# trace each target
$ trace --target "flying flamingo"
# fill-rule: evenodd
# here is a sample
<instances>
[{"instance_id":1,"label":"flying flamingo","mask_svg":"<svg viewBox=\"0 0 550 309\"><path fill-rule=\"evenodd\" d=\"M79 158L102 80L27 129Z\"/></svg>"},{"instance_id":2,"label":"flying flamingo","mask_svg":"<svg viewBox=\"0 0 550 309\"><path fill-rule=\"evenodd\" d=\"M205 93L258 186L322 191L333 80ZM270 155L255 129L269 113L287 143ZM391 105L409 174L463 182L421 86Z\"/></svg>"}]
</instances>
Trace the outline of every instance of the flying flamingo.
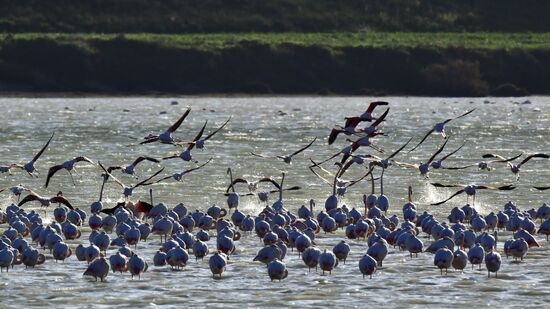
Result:
<instances>
[{"instance_id":1,"label":"flying flamingo","mask_svg":"<svg viewBox=\"0 0 550 309\"><path fill-rule=\"evenodd\" d=\"M416 168L420 171L421 175L427 178L429 178L428 174L430 165L437 155L442 152L448 141L448 139L445 140L445 141L439 149L429 158L427 162L417 165L406 163L402 163L395 161L394 161L397 165L412 168Z\"/></svg>"},{"instance_id":2,"label":"flying flamingo","mask_svg":"<svg viewBox=\"0 0 550 309\"><path fill-rule=\"evenodd\" d=\"M176 181L181 181L184 175L199 169L203 167L209 163L212 159L211 157L210 159L201 165L198 166L194 168L188 169L180 173L175 173L171 175L161 178L154 183L157 183L171 179L173 179Z\"/></svg>"},{"instance_id":3,"label":"flying flamingo","mask_svg":"<svg viewBox=\"0 0 550 309\"><path fill-rule=\"evenodd\" d=\"M40 149L32 159L32 160L27 163L23 165L23 169L31 176L39 177L34 174L39 172L34 167L35 162L37 161L47 148L49 145L54 136L55 132L51 134L51 136L47 143Z\"/></svg>"},{"instance_id":4,"label":"flying flamingo","mask_svg":"<svg viewBox=\"0 0 550 309\"><path fill-rule=\"evenodd\" d=\"M527 163L530 160L534 158L543 158L547 159L550 158L550 156L546 154L542 153L538 153L532 154L526 157L518 164L517 165L510 162L510 160L507 160L503 157L499 155L490 153L482 156L484 158L496 158L500 160L500 162L507 162L513 174L517 176L516 180L519 180L520 176L519 177L520 168L523 164Z\"/></svg>"},{"instance_id":5,"label":"flying flamingo","mask_svg":"<svg viewBox=\"0 0 550 309\"><path fill-rule=\"evenodd\" d=\"M140 182L132 186L127 186L125 185L115 177L111 174L108 171L102 164L98 161L99 166L104 170L105 174L103 174L104 179L106 180L110 177L118 184L123 188L123 195L127 201L132 194L134 189L135 189L140 186L146 186L152 184L150 183L146 183L154 177L161 173L164 169L164 167L162 168L151 176Z\"/></svg>"},{"instance_id":6,"label":"flying flamingo","mask_svg":"<svg viewBox=\"0 0 550 309\"><path fill-rule=\"evenodd\" d=\"M371 174L370 170L363 176L356 180L352 180L348 181L341 178L343 173L341 172L342 166L339 162L334 163L339 167L337 174L332 173L324 168L314 161L310 159L313 165L309 166L310 171L320 179L331 187L335 193L339 196L344 196L348 188L358 183L364 179ZM330 181L325 178L318 173L312 168L317 167L328 175L334 178L334 180Z\"/></svg>"},{"instance_id":7,"label":"flying flamingo","mask_svg":"<svg viewBox=\"0 0 550 309\"><path fill-rule=\"evenodd\" d=\"M229 117L226 122L225 122L217 129L208 135L204 138L199 138L195 143L197 148L199 149L203 149L204 147L204 143L211 138L222 129L224 128L231 119L231 117Z\"/></svg>"},{"instance_id":8,"label":"flying flamingo","mask_svg":"<svg viewBox=\"0 0 550 309\"><path fill-rule=\"evenodd\" d=\"M139 144L143 144L150 143L158 141L162 143L169 144L175 144L178 142L173 139L173 134L179 127L191 111L191 108L188 107L187 109L181 117L165 131L157 135L150 134L144 138L144 140Z\"/></svg>"},{"instance_id":9,"label":"flying flamingo","mask_svg":"<svg viewBox=\"0 0 550 309\"><path fill-rule=\"evenodd\" d=\"M317 140L316 136L309 144L292 153L288 155L268 156L251 152L251 154L258 157L267 158L275 158L282 159L285 163L290 164L292 163L292 157L298 154L312 146L312 144Z\"/></svg>"},{"instance_id":10,"label":"flying flamingo","mask_svg":"<svg viewBox=\"0 0 550 309\"><path fill-rule=\"evenodd\" d=\"M512 190L516 188L512 185L508 185L499 187L492 187L484 185L477 185L473 184L467 185L446 185L439 183L430 183L436 187L464 187L453 194L448 198L442 201L430 204L434 206L443 204L456 196L466 192L468 198L472 195L473 201L472 205L475 207L475 200L476 190L486 189L493 190Z\"/></svg>"},{"instance_id":11,"label":"flying flamingo","mask_svg":"<svg viewBox=\"0 0 550 309\"><path fill-rule=\"evenodd\" d=\"M445 169L453 170L457 170L464 169L471 167L475 167L477 166L480 170L484 170L491 171L492 169L490 166L491 163L506 163L510 161L512 161L520 157L521 157L522 153L520 153L520 154L510 158L505 158L496 160L482 161L481 161L477 163L464 166L454 167L445 167Z\"/></svg>"},{"instance_id":12,"label":"flying flamingo","mask_svg":"<svg viewBox=\"0 0 550 309\"><path fill-rule=\"evenodd\" d=\"M463 143L460 147L446 155L441 158L442 159L436 160L431 162L430 167L436 169L445 168L443 167L442 166L442 162L448 158L453 155L465 146L465 143Z\"/></svg>"},{"instance_id":13,"label":"flying flamingo","mask_svg":"<svg viewBox=\"0 0 550 309\"><path fill-rule=\"evenodd\" d=\"M46 207L53 203L59 203L63 204L69 208L70 209L74 209L72 205L70 204L68 200L66 200L62 194L59 194L55 196L50 198L46 198L39 195L34 192L29 190L30 193L18 203L18 206L21 206L26 203L32 201L37 201L42 205L40 206Z\"/></svg>"},{"instance_id":14,"label":"flying flamingo","mask_svg":"<svg viewBox=\"0 0 550 309\"><path fill-rule=\"evenodd\" d=\"M356 117L348 118L345 127L338 126L332 129L328 139L328 144L330 145L336 140L337 136L341 133L348 135L363 133L371 134L376 131L378 126L386 117L389 111L389 107L380 117L376 119L376 121L369 126L363 129L356 129L356 127L361 121L361 117Z\"/></svg>"},{"instance_id":15,"label":"flying flamingo","mask_svg":"<svg viewBox=\"0 0 550 309\"><path fill-rule=\"evenodd\" d=\"M188 147L178 155L173 155L168 157L164 157L163 160L173 159L178 158L180 158L185 161L191 161L192 159L191 151L195 146L202 136L208 122L206 120L203 126L199 132L193 140L193 141L188 143ZM196 160L195 163L199 163Z\"/></svg>"},{"instance_id":16,"label":"flying flamingo","mask_svg":"<svg viewBox=\"0 0 550 309\"><path fill-rule=\"evenodd\" d=\"M463 114L453 118L446 119L446 120L442 122L436 123L432 129L426 133L426 134L418 144L410 150L408 151L410 152L414 151L417 147L421 145L431 133L435 133L433 132L439 133L446 139L447 137L445 133L445 125L451 121L454 120L458 119L467 115L471 113L475 110L475 108Z\"/></svg>"},{"instance_id":17,"label":"flying flamingo","mask_svg":"<svg viewBox=\"0 0 550 309\"><path fill-rule=\"evenodd\" d=\"M18 186L14 186L7 188L0 189L0 192L2 192L6 190L8 190L13 194L18 197L18 202L20 198L20 196L22 193L23 192L31 192L31 190L21 185L16 185Z\"/></svg>"},{"instance_id":18,"label":"flying flamingo","mask_svg":"<svg viewBox=\"0 0 550 309\"><path fill-rule=\"evenodd\" d=\"M0 173L7 173L10 175L12 174L11 171L12 168L18 168L24 170L24 166L20 164L19 164L16 163L8 165L0 166Z\"/></svg>"},{"instance_id":19,"label":"flying flamingo","mask_svg":"<svg viewBox=\"0 0 550 309\"><path fill-rule=\"evenodd\" d=\"M80 157L75 157L72 159L64 162L58 165L55 165L49 168L47 177L45 185L45 188L47 188L49 184L51 177L60 170L64 169L68 171L74 186L75 185L76 187L76 184L73 177L72 172L73 168L75 171L76 169L74 165L79 162L88 162L92 164L94 164L94 162L90 159L84 156L78 156Z\"/></svg>"},{"instance_id":20,"label":"flying flamingo","mask_svg":"<svg viewBox=\"0 0 550 309\"><path fill-rule=\"evenodd\" d=\"M258 184L264 182L268 182L274 185L276 189L280 189L280 187L278 183L271 177L264 177L258 180L254 181L250 181L244 178L240 177L241 178L236 178L232 180L232 181L226 190L226 193L228 193L230 189L238 183L242 183L246 184L250 193L255 193L257 189Z\"/></svg>"},{"instance_id":21,"label":"flying flamingo","mask_svg":"<svg viewBox=\"0 0 550 309\"><path fill-rule=\"evenodd\" d=\"M114 170L121 170L122 173L126 174L133 175L136 167L140 162L144 161L148 161L156 163L160 163L160 160L151 157L145 156L140 156L129 165L125 167L121 166L111 166L107 168L107 170L110 174Z\"/></svg>"}]
</instances>

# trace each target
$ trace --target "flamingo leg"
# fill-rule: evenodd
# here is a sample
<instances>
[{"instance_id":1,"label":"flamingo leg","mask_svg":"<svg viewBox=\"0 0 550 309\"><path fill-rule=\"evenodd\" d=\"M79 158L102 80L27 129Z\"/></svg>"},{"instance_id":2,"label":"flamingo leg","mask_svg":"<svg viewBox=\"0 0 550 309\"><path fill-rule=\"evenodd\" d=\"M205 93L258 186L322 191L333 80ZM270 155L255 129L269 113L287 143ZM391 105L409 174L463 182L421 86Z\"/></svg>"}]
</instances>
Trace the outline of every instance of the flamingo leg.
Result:
<instances>
[{"instance_id":1,"label":"flamingo leg","mask_svg":"<svg viewBox=\"0 0 550 309\"><path fill-rule=\"evenodd\" d=\"M69 171L69 174L71 178L73 184L76 188L76 184L73 176L71 171Z\"/></svg>"}]
</instances>

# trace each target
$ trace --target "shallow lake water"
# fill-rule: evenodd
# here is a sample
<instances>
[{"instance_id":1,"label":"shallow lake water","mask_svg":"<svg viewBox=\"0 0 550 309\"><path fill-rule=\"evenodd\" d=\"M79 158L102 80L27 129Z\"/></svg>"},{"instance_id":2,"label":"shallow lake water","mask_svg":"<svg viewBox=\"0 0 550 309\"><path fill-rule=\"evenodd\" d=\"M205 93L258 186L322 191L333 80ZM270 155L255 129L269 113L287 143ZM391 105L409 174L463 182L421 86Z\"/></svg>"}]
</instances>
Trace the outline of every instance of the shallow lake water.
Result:
<instances>
[{"instance_id":1,"label":"shallow lake water","mask_svg":"<svg viewBox=\"0 0 550 309\"><path fill-rule=\"evenodd\" d=\"M169 181L153 185L154 200L172 207L182 201L190 211L197 209L204 211L213 204L226 207L224 192L229 183L227 168L231 167L235 177L255 179L265 176L281 177L281 172L286 172L285 186L301 186L301 190L284 193L284 206L293 212L313 198L316 202L315 212L321 211L332 189L309 171L310 159L322 160L336 153L348 144L342 134L333 145L327 145L327 138L332 126L343 125L344 117L361 114L374 98L321 97L145 98L93 98L0 98L0 143L1 165L28 162L55 131L51 145L36 164L40 177L34 178L15 168L12 175L0 174L0 188L21 184L44 196L54 196L60 189L73 206L82 208L90 215L90 204L98 199L102 179L99 167L86 163L77 164L74 187L67 171L59 171L45 190L44 184L48 168L76 156L84 155L105 165L126 165L142 154L159 158L179 153L180 147L158 143L139 145L139 140L150 133L160 133L174 122L189 105L193 110L174 135L181 140L191 140L208 119L207 132L211 132L231 116L230 124L206 143L205 150L193 149L193 158L202 163L212 157L212 162L199 171L185 175L181 182ZM284 260L290 275L282 281L270 281L264 264L251 261L263 244L255 234L243 234L221 279L212 279L207 261L217 245L211 230L210 253L204 260L195 261L193 254L182 272L152 265L153 254L160 248L160 238L154 235L137 246L136 252L147 260L150 267L139 280L127 274L109 274L104 283L82 275L87 265L73 256L58 264L46 250L47 261L33 269L20 265L0 274L0 308L15 308L42 306L69 307L152 307L161 306L215 308L242 307L360 307L383 305L394 307L548 307L550 303L550 245L542 234L535 236L543 246L531 249L519 264L503 256L502 245L512 232L501 232L497 249L504 258L497 278L487 278L486 270L471 269L469 264L463 273L452 271L442 276L433 263L433 255L425 252L412 259L407 253L393 247L372 279L362 277L357 263L368 248L365 240L347 240L352 248L348 259L329 274L322 275L320 270L309 272L296 251L289 250ZM380 129L387 135L374 138L373 144L391 153L413 136L409 149L436 123L476 108L472 114L447 124L448 141L444 154L466 143L461 150L443 163L448 166L460 166L480 162L483 154L493 152L508 157L521 153L550 152L550 97L510 98L450 98L386 97L391 111ZM427 180L416 170L393 165L384 174L384 191L391 203L388 214L402 216L402 206L407 200L407 186L413 186L413 199L420 213L427 210L443 222L451 209L466 204L466 196L460 195L440 206L428 205L449 197L457 188L435 188L429 183L502 185L515 184L514 191L480 190L476 197L476 209L483 215L500 210L510 200L525 210L539 207L550 199L550 191L537 191L531 187L550 185L550 161L534 159L523 165L519 182L505 164L494 164L492 172L475 169L431 171ZM198 165L175 158L158 164L143 161L135 170L141 180L164 166L164 176ZM442 135L432 134L415 152L399 154L395 160L416 164L427 160L442 142ZM362 195L371 193L370 182L364 181L348 189L340 204L363 209ZM309 143L316 136L317 140L311 148L295 156L290 166L281 160L253 157L251 151L271 155L288 154ZM319 249L330 249L345 237L343 229L331 234L319 233L315 241ZM106 184L103 201L106 208L113 206L122 198L120 187L111 181ZM255 196L240 197L239 211L257 215L264 207ZM343 178L356 179L366 172L365 166L353 165ZM80 243L88 244L89 226L82 226L83 237L68 242L73 250ZM150 200L148 187L135 189L132 199ZM2 194L1 209L17 200L5 190ZM113 172L124 184L136 184L135 177ZM356 154L377 153L372 148L361 147ZM37 202L23 205L26 210L39 210ZM45 222L51 221L53 207L49 207ZM247 186L241 185L236 190L246 194ZM107 252L108 257L118 249L112 246ZM385 107L377 107L375 114L381 114ZM336 171L331 162L325 168ZM278 198L270 195L270 205ZM0 233L8 226L3 223Z\"/></svg>"}]
</instances>

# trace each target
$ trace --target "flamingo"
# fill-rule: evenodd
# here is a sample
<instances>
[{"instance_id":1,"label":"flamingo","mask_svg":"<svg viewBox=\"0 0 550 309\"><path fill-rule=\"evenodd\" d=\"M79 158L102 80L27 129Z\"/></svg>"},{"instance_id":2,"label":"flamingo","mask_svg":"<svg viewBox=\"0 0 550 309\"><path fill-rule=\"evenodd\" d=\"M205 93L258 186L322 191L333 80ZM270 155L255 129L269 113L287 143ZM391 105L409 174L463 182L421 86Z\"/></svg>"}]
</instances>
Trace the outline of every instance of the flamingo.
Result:
<instances>
[{"instance_id":1,"label":"flamingo","mask_svg":"<svg viewBox=\"0 0 550 309\"><path fill-rule=\"evenodd\" d=\"M144 140L139 144L145 144L154 142L158 141L165 144L177 144L173 137L173 134L179 127L191 111L189 106L181 117L165 131L157 135L150 134L144 138Z\"/></svg>"},{"instance_id":2,"label":"flamingo","mask_svg":"<svg viewBox=\"0 0 550 309\"><path fill-rule=\"evenodd\" d=\"M46 198L41 196L34 192L29 190L29 194L18 203L18 206L21 206L28 202L33 201L38 201L41 205L43 207L48 207L50 204L55 203L59 203L63 204L71 210L75 208L70 204L68 200L65 199L63 195L59 194L55 196L50 198Z\"/></svg>"},{"instance_id":3,"label":"flamingo","mask_svg":"<svg viewBox=\"0 0 550 309\"><path fill-rule=\"evenodd\" d=\"M132 186L127 186L125 185L115 177L111 174L108 171L102 164L98 161L99 166L103 169L105 173L104 176L106 180L110 177L118 184L123 188L123 195L127 201L132 194L134 189L135 189L140 186L146 186L152 184L147 182L159 174L164 170L164 167L162 168L151 176L140 182Z\"/></svg>"},{"instance_id":4,"label":"flamingo","mask_svg":"<svg viewBox=\"0 0 550 309\"><path fill-rule=\"evenodd\" d=\"M377 106L383 106L388 105L388 102L382 101L377 101L369 103L369 106L366 111L359 116L345 117L346 122L344 128L349 134L353 134L353 131L355 131L356 126L363 121L365 121L369 122L373 120L378 119L372 116L372 113ZM336 136L334 136L335 140ZM328 143L331 144L332 142Z\"/></svg>"},{"instance_id":5,"label":"flamingo","mask_svg":"<svg viewBox=\"0 0 550 309\"><path fill-rule=\"evenodd\" d=\"M434 132L439 133L446 139L447 137L445 133L445 125L451 121L458 119L467 115L471 113L476 110L475 108L463 114L453 118L446 119L445 121L437 123L434 126L430 131L428 131L419 143L408 152L411 152L415 150L415 149L423 143L430 134Z\"/></svg>"},{"instance_id":6,"label":"flamingo","mask_svg":"<svg viewBox=\"0 0 550 309\"><path fill-rule=\"evenodd\" d=\"M18 202L22 192L30 192L31 190L19 184L19 185L14 186L7 188L0 189L0 192L2 192L6 190L8 190L13 194L18 197Z\"/></svg>"},{"instance_id":7,"label":"flamingo","mask_svg":"<svg viewBox=\"0 0 550 309\"><path fill-rule=\"evenodd\" d=\"M24 170L24 166L20 164L19 164L16 163L8 165L0 166L0 173L7 173L10 175L12 174L11 171L14 168L18 168Z\"/></svg>"},{"instance_id":8,"label":"flamingo","mask_svg":"<svg viewBox=\"0 0 550 309\"><path fill-rule=\"evenodd\" d=\"M486 189L493 190L512 190L516 188L512 185L507 185L498 187L494 187L483 185L477 185L473 184L467 185L446 185L439 183L430 183L436 187L463 187L448 198L442 201L430 204L434 206L443 204L448 201L454 197L463 193L467 193L467 197L472 196L473 200L472 204L475 208L475 198L476 190Z\"/></svg>"},{"instance_id":9,"label":"flamingo","mask_svg":"<svg viewBox=\"0 0 550 309\"><path fill-rule=\"evenodd\" d=\"M484 158L496 158L500 160L499 162L507 162L513 174L516 175L516 181L518 181L520 177L519 175L520 169L521 166L526 163L530 160L534 158L543 158L547 159L550 158L550 156L546 154L542 153L538 153L532 154L526 157L518 164L517 165L510 162L510 161L499 155L489 153L482 156Z\"/></svg>"},{"instance_id":10,"label":"flamingo","mask_svg":"<svg viewBox=\"0 0 550 309\"><path fill-rule=\"evenodd\" d=\"M344 196L348 188L358 183L371 174L370 170L363 176L356 180L345 180L341 178L342 174L341 169L343 168L341 164L337 162L335 164L340 168L336 174L332 173L324 168L314 161L310 159L313 164L312 166L309 166L310 171L320 179L327 184L333 189L333 195ZM334 180L330 181L325 178L318 173L313 169L315 166L330 176L334 178Z\"/></svg>"},{"instance_id":11,"label":"flamingo","mask_svg":"<svg viewBox=\"0 0 550 309\"><path fill-rule=\"evenodd\" d=\"M290 164L292 163L292 157L302 152L312 146L312 144L316 141L317 137L315 137L310 143L294 152L290 154L286 155L269 156L261 154L257 154L253 152L249 152L254 156L255 156L263 158L275 158L282 159L285 163Z\"/></svg>"},{"instance_id":12,"label":"flamingo","mask_svg":"<svg viewBox=\"0 0 550 309\"><path fill-rule=\"evenodd\" d=\"M340 151L326 159L316 164L320 165L335 158L341 154L343 155L340 163L344 164L354 151L356 151L359 147L366 146L370 147L381 153L384 153L384 151L376 146L372 145L372 141L371 138L378 135L383 134L380 132L373 132L373 133L363 136L358 139L354 141L350 139L347 139L348 142L351 142L351 144L341 149Z\"/></svg>"},{"instance_id":13,"label":"flamingo","mask_svg":"<svg viewBox=\"0 0 550 309\"><path fill-rule=\"evenodd\" d=\"M384 169L388 168L391 164L391 162L395 156L401 152L409 143L413 139L411 138L402 146L394 152L388 156L383 159L377 156L369 154L365 155L352 155L351 160L347 162L343 167L340 173L340 177L353 163L359 164L363 164L365 159L372 159L371 163Z\"/></svg>"},{"instance_id":14,"label":"flamingo","mask_svg":"<svg viewBox=\"0 0 550 309\"><path fill-rule=\"evenodd\" d=\"M432 161L430 165L432 168L436 169L445 168L443 167L442 166L442 162L462 149L465 144L464 142L462 145L455 150L450 152L450 153L442 157L441 159Z\"/></svg>"},{"instance_id":15,"label":"flamingo","mask_svg":"<svg viewBox=\"0 0 550 309\"><path fill-rule=\"evenodd\" d=\"M110 173L115 170L121 170L121 172L125 174L134 175L134 172L136 167L140 162L147 161L158 163L161 161L159 160L151 157L145 156L139 156L138 158L134 160L131 164L126 166L127 167L119 166L111 166L106 169Z\"/></svg>"},{"instance_id":16,"label":"flamingo","mask_svg":"<svg viewBox=\"0 0 550 309\"><path fill-rule=\"evenodd\" d=\"M232 117L229 117L220 127L208 135L204 138L199 138L195 143L197 148L199 149L203 149L204 147L204 143L211 138L218 132L225 127Z\"/></svg>"},{"instance_id":17,"label":"flamingo","mask_svg":"<svg viewBox=\"0 0 550 309\"><path fill-rule=\"evenodd\" d=\"M286 191L291 190L292 188L284 189L284 182L286 173L284 172L282 172L282 178L280 184L279 193L279 197L278 199L272 206L275 211L279 213L285 211L283 204L283 192ZM293 187L293 188L297 188L296 190L300 189L300 187Z\"/></svg>"},{"instance_id":18,"label":"flamingo","mask_svg":"<svg viewBox=\"0 0 550 309\"><path fill-rule=\"evenodd\" d=\"M426 177L424 178L429 178L428 173L432 162L438 154L442 152L448 141L448 139L445 140L445 141L439 149L429 158L427 162L417 165L406 163L402 163L395 161L394 162L398 165L411 168L418 168L422 176Z\"/></svg>"},{"instance_id":19,"label":"flamingo","mask_svg":"<svg viewBox=\"0 0 550 309\"><path fill-rule=\"evenodd\" d=\"M192 142L189 142L187 148L178 155L173 155L168 157L164 157L163 160L173 159L178 158L180 158L185 161L191 161L192 159L191 151L195 146L202 136L208 122L206 120L203 126L199 132L195 137ZM195 161L196 164L199 161Z\"/></svg>"},{"instance_id":20,"label":"flamingo","mask_svg":"<svg viewBox=\"0 0 550 309\"><path fill-rule=\"evenodd\" d=\"M378 125L383 121L389 112L389 107L376 121L369 126L362 129L356 129L356 126L361 122L361 118L357 117L347 118L346 122L345 127L338 126L332 129L328 139L328 144L331 145L336 139L339 134L343 133L347 135L358 134L362 133L371 134L378 130Z\"/></svg>"},{"instance_id":21,"label":"flamingo","mask_svg":"<svg viewBox=\"0 0 550 309\"><path fill-rule=\"evenodd\" d=\"M88 162L92 164L94 164L94 162L90 159L84 156L80 156L76 157L72 158L74 159L69 160L57 165L55 165L49 168L47 177L46 182L44 187L47 188L49 184L51 178L54 174L63 169L67 170L68 171L74 186L76 186L76 184L72 175L72 169L76 170L75 166L74 165L79 162Z\"/></svg>"},{"instance_id":22,"label":"flamingo","mask_svg":"<svg viewBox=\"0 0 550 309\"><path fill-rule=\"evenodd\" d=\"M34 174L38 172L34 166L35 162L37 161L47 148L49 145L54 136L55 132L51 134L51 136L47 142L35 155L32 159L32 160L23 165L23 169L31 176L32 176L39 177ZM15 166L19 168L19 165Z\"/></svg>"},{"instance_id":23,"label":"flamingo","mask_svg":"<svg viewBox=\"0 0 550 309\"><path fill-rule=\"evenodd\" d=\"M200 169L209 163L212 159L211 157L210 159L201 165L198 166L194 168L188 169L179 173L175 173L171 175L164 177L156 181L155 183L157 183L171 179L173 179L176 181L181 181L184 175L185 175L196 170Z\"/></svg>"},{"instance_id":24,"label":"flamingo","mask_svg":"<svg viewBox=\"0 0 550 309\"><path fill-rule=\"evenodd\" d=\"M520 157L521 157L522 153L520 153L520 154L510 158L502 158L505 160L499 159L497 160L481 161L477 163L459 167L445 167L445 169L452 170L456 170L465 169L471 167L477 166L480 170L484 170L491 171L492 169L489 165L492 163L504 163L515 160L516 159Z\"/></svg>"},{"instance_id":25,"label":"flamingo","mask_svg":"<svg viewBox=\"0 0 550 309\"><path fill-rule=\"evenodd\" d=\"M252 193L256 192L258 184L264 182L268 182L272 184L278 189L280 189L280 187L278 183L271 177L264 177L260 179L255 181L250 181L244 178L236 178L232 180L232 181L226 190L227 194L231 188L238 183L244 183L246 184L248 188L250 193Z\"/></svg>"}]
</instances>

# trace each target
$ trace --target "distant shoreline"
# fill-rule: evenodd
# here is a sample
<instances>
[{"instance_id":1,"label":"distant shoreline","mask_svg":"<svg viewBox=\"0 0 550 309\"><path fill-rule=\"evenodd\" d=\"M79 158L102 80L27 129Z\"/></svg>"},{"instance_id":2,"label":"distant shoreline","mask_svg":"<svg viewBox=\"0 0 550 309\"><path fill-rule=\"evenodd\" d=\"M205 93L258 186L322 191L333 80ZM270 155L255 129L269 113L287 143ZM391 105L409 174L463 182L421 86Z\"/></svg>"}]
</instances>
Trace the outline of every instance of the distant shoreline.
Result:
<instances>
[{"instance_id":1,"label":"distant shoreline","mask_svg":"<svg viewBox=\"0 0 550 309\"><path fill-rule=\"evenodd\" d=\"M225 94L197 94L193 95L187 94L168 93L164 94L147 94L99 93L57 92L36 93L32 92L4 93L0 91L0 99L4 98L37 98L39 99L50 98L54 99L59 98L155 98L173 100L193 98L297 98L306 97L329 98L362 98L386 98L403 97L420 98L424 97L429 98L457 98L485 99L510 98L524 98L529 99L535 97L550 97L550 94L532 94L524 96L484 96L480 97L456 96L436 96L414 95L384 95L386 96L332 94L328 95L310 94L248 94L244 93L240 94L235 94L231 93Z\"/></svg>"},{"instance_id":2,"label":"distant shoreline","mask_svg":"<svg viewBox=\"0 0 550 309\"><path fill-rule=\"evenodd\" d=\"M388 96L477 97L494 96L519 97L550 94L550 33L525 34L513 33L275 33L271 34L238 33L165 35L157 34L106 34L21 33L17 34L0 34L0 96L56 96L60 93L66 96L175 96L294 96L298 95L319 96Z\"/></svg>"}]
</instances>

